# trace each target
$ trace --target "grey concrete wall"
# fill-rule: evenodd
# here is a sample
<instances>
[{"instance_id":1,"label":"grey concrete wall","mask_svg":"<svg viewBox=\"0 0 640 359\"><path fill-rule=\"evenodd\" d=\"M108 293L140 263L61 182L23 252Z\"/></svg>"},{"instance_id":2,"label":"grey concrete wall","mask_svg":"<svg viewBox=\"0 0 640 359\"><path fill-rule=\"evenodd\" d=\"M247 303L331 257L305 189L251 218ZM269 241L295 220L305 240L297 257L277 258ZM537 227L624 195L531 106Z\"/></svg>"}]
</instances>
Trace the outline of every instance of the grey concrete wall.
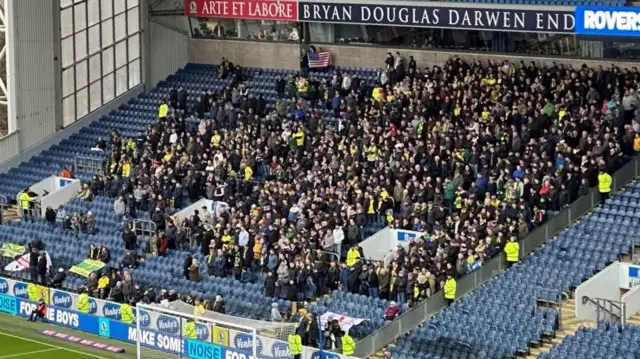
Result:
<instances>
[{"instance_id":1,"label":"grey concrete wall","mask_svg":"<svg viewBox=\"0 0 640 359\"><path fill-rule=\"evenodd\" d=\"M188 46L188 54L189 62L196 63L219 64L223 56L229 60L244 67L280 68L298 70L299 66L300 47L298 44L282 43L259 42L224 40L189 39Z\"/></svg>"},{"instance_id":2,"label":"grey concrete wall","mask_svg":"<svg viewBox=\"0 0 640 359\"><path fill-rule=\"evenodd\" d=\"M371 47L332 45L320 45L324 49L328 49L332 52L334 63L340 66L353 66L369 68L378 68L384 66L384 57L387 52L395 53L397 51L406 59L413 55L419 67L442 65L451 57L456 56L471 61L477 59L483 61L492 60L501 62L505 60L512 62L518 62L523 59L527 62L534 61L539 65L548 64L552 62L568 64L575 66L580 66L585 63L590 66L595 66L602 65L607 68L612 62L621 68L639 66L640 62L622 61L611 59L600 60L594 59L565 59L550 57L540 57L517 55L512 55L485 53L477 53L461 52L438 50L416 50L405 48L389 48Z\"/></svg>"},{"instance_id":3,"label":"grey concrete wall","mask_svg":"<svg viewBox=\"0 0 640 359\"><path fill-rule=\"evenodd\" d=\"M400 52L405 59L413 55L419 67L442 65L451 57L458 56L469 61L477 59L484 61L488 60L517 62L523 59L527 62L534 61L539 65L549 64L553 62L580 66L584 64L594 67L600 65L607 67L612 63L622 68L640 67L640 62L622 61L611 59L566 59L551 57L538 57L532 56L461 52L438 50L417 50L405 48L395 48L331 45L317 45L332 52L334 64L338 66L346 66L370 68L378 68L383 66L386 52ZM292 44L242 41L189 39L189 62L218 64L223 56L234 62L246 67L299 69L299 56L300 46Z\"/></svg>"}]
</instances>

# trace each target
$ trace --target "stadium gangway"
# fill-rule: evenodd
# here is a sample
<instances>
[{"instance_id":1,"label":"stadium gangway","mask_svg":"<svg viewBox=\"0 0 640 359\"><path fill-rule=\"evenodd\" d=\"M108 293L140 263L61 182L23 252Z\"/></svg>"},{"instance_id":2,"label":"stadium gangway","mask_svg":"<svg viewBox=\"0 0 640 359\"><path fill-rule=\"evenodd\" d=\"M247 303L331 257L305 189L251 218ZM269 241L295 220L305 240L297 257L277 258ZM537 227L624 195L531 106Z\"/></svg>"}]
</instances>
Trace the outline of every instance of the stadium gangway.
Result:
<instances>
[{"instance_id":1,"label":"stadium gangway","mask_svg":"<svg viewBox=\"0 0 640 359\"><path fill-rule=\"evenodd\" d=\"M81 172L100 174L104 173L103 172L103 159L99 158L79 156L76 156L74 160L74 170L76 173Z\"/></svg>"},{"instance_id":2,"label":"stadium gangway","mask_svg":"<svg viewBox=\"0 0 640 359\"><path fill-rule=\"evenodd\" d=\"M412 308L390 323L372 333L358 342L354 356L361 358L370 357L399 337L409 332L428 319L447 307L442 290ZM519 258L523 258L552 239L586 214L602 203L602 199L597 189L591 188L587 195L579 198L555 216L551 218L543 225L533 230L523 239L519 240L520 252ZM466 295L492 278L497 276L508 268L504 255L501 254L483 263L482 267L464 276L457 281L456 299ZM616 192L640 175L640 157L636 156L612 176L612 192Z\"/></svg>"},{"instance_id":3,"label":"stadium gangway","mask_svg":"<svg viewBox=\"0 0 640 359\"><path fill-rule=\"evenodd\" d=\"M569 295L560 291L541 287L536 287L534 293L534 308L538 308L539 306L551 308L557 308L559 317L562 318L563 304L563 300L568 299ZM562 322L561 319L558 323L558 328L562 331Z\"/></svg>"}]
</instances>

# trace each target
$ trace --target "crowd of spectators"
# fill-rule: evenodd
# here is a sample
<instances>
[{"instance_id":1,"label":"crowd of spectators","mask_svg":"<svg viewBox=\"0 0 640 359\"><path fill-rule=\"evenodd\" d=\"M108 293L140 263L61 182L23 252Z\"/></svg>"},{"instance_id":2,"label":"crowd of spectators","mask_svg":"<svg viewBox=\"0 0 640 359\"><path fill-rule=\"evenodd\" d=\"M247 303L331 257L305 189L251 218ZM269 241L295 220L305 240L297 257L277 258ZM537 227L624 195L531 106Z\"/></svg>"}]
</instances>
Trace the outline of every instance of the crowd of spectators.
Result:
<instances>
[{"instance_id":1,"label":"crowd of spectators","mask_svg":"<svg viewBox=\"0 0 640 359\"><path fill-rule=\"evenodd\" d=\"M373 88L355 75L333 71L330 78L314 76L280 79L276 87L282 98L292 98L292 102L278 101L273 112L266 109L265 100L246 86L239 67L224 60L219 75L234 76L233 84L220 92L198 92L196 104L187 103L184 89L175 89L159 108L158 119L140 139L121 138L115 130L110 136L111 150L105 169L107 177L94 180L89 190L115 197L114 210L124 217L147 211L158 229L156 250L159 255L180 247L196 246L206 257L206 264L187 257L184 267L185 280L200 281L200 268L206 266L207 274L253 281L263 272L265 295L301 301L335 289L395 300L402 303L424 299L441 289L448 274L458 278L481 266L485 260L501 253L508 240L521 237L597 185L598 170L614 173L640 148L640 125L636 122L638 70L577 67L553 64L541 68L534 63L467 62L454 57L441 67L418 68L415 59L389 53ZM362 227L382 217L390 227L426 232L405 248L399 247L389 265L370 261L357 245L362 239ZM177 221L164 211L203 197L230 205L227 210ZM323 120L316 109L332 109L338 121ZM325 251L338 252L341 261L335 261ZM189 227L189 239L178 229Z\"/></svg>"}]
</instances>

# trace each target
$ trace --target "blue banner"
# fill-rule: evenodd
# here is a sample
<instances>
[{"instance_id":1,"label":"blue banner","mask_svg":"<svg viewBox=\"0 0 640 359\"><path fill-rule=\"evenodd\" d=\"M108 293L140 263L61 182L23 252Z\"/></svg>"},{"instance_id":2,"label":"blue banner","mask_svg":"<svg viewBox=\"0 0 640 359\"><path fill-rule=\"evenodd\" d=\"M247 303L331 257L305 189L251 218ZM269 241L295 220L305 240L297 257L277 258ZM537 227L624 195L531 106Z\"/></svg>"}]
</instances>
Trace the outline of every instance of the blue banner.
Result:
<instances>
[{"instance_id":1,"label":"blue banner","mask_svg":"<svg viewBox=\"0 0 640 359\"><path fill-rule=\"evenodd\" d=\"M605 36L636 37L640 35L640 8L610 7L584 6L577 6L575 12L576 23L575 30L576 35Z\"/></svg>"},{"instance_id":2,"label":"blue banner","mask_svg":"<svg viewBox=\"0 0 640 359\"><path fill-rule=\"evenodd\" d=\"M432 6L418 5L351 4L347 3L307 2L299 2L299 21L358 24L412 26L416 27L507 31L561 33L573 33L575 25L574 13L570 11L557 11L541 10L473 7L471 2L462 7L437 5Z\"/></svg>"},{"instance_id":3,"label":"blue banner","mask_svg":"<svg viewBox=\"0 0 640 359\"><path fill-rule=\"evenodd\" d=\"M4 295L0 295L0 312L9 313L7 314L15 315L17 314L17 310L18 306L17 299L14 297Z\"/></svg>"},{"instance_id":4,"label":"blue banner","mask_svg":"<svg viewBox=\"0 0 640 359\"><path fill-rule=\"evenodd\" d=\"M97 317L74 311L51 306L49 305L47 308L46 320L50 323L78 330L93 334L99 334L99 321ZM37 302L18 298L14 298L17 311L15 314L28 318L37 306Z\"/></svg>"}]
</instances>

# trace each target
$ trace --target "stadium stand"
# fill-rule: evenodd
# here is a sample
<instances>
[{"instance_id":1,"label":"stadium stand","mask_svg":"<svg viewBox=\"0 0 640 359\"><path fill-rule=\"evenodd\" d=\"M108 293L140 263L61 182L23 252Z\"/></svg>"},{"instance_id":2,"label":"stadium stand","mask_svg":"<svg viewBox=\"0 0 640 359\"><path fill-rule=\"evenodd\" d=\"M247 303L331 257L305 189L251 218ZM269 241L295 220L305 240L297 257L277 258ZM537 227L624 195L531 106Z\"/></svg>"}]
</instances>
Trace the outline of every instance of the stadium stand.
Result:
<instances>
[{"instance_id":1,"label":"stadium stand","mask_svg":"<svg viewBox=\"0 0 640 359\"><path fill-rule=\"evenodd\" d=\"M11 199L31 184L72 164L75 156L107 159L106 171L111 177L91 182L95 200L75 200L63 207L66 214L92 212L97 217L96 235L50 227L43 219L26 220L0 227L0 241L24 243L40 238L58 264L68 267L86 257L88 243L104 244L113 253L110 265L117 268L125 257L120 230L124 227L112 204L124 183L120 177L126 164L139 181L146 181L151 195L136 215L154 220L156 206L170 213L208 193L202 188L222 186L233 209L213 235L214 249L225 249L224 240L239 225L248 228L257 224L255 211L271 212L273 219L285 219L280 226L274 220L260 225L278 229L251 233L280 245L281 264L275 271L299 286L292 293L264 295L261 276L251 276L248 269L264 258L248 251L231 250L222 276L212 275L204 265L196 269L197 277L185 278L183 265L187 256L205 264L209 245L197 249L175 244L164 256L151 256L130 271L137 284L167 283L166 289L205 299L224 294L231 314L267 320L272 302L277 301L284 312L294 301L315 298L319 286L334 290L331 296L307 307L318 314L328 311L370 319L354 331L358 338L384 325L382 313L390 300L418 300L437 293L448 273L461 277L484 259L501 253L507 238L520 237L596 185L599 166L613 174L635 151L633 114L625 104L638 100L623 82L637 83L637 73L558 66L543 68L521 64L467 64L458 58L423 72L410 62L405 73L403 62L389 54L387 71L353 68L311 72L309 81L294 80L290 71L234 67L226 62L220 66L190 65L154 89L0 178L0 191ZM544 278L554 288L565 292L621 253L629 244L623 237L609 238L606 246L595 251L595 230L618 231L637 224L635 214L621 213L619 205L576 226L551 245L435 318L396 346L400 352L417 356L446 355L448 339L460 341L488 357L526 351L531 342L556 329L557 313L552 310L531 313L532 286L525 285L534 278ZM334 283L307 283L313 271L329 271L321 258L310 257L309 264L296 258L333 244L335 227L350 227L353 218L356 229L346 240L351 246L387 224L400 228L430 231L429 241L399 253L388 273L389 290L369 298L371 285L377 290L383 280L368 274L363 264L349 265ZM181 158L190 151L202 160L195 164L201 170L216 163L226 171L217 171L209 178L195 176L181 188L168 178L154 188L139 158L152 159L155 174L172 175L156 169ZM159 106L166 101L178 109L175 113L215 118L209 123L192 118L157 121ZM399 184L387 179L392 170L374 167L382 159L393 164ZM85 279L71 276L62 285L75 290L87 284ZM173 93L182 86L188 93L184 106L172 101ZM255 126L245 114L265 114L272 109L275 113ZM301 189L283 185L298 175L308 176ZM206 158L202 154L206 143L223 149ZM272 156L264 150L273 138L275 147L287 148ZM284 205L264 194L266 189L283 194ZM91 149L107 137L105 154ZM187 134L199 131L209 135L208 142ZM91 181L93 173L77 173L84 182ZM623 193L610 202L628 204ZM471 329L459 325L468 321L479 324ZM143 186L127 186L127 195ZM213 131L228 131L217 140ZM363 124L355 120L362 116L371 117ZM350 154L341 159L333 149ZM318 190L335 185L335 192ZM204 98L220 105L210 108ZM280 290L290 286L281 278ZM326 177L337 171L339 180ZM287 193L299 202L288 203ZM127 196L127 208L136 207ZM298 137L300 123L307 127ZM147 251L142 242L137 251ZM162 117L173 117L169 109Z\"/></svg>"},{"instance_id":2,"label":"stadium stand","mask_svg":"<svg viewBox=\"0 0 640 359\"><path fill-rule=\"evenodd\" d=\"M570 359L593 358L597 359L608 358L621 358L626 359L637 358L640 354L640 345L637 343L640 338L640 327L634 326L623 328L620 325L607 323L602 323L596 328L588 328L582 327L572 336L565 337L562 341L560 345L554 346L549 353L543 353L538 357L541 359Z\"/></svg>"}]
</instances>

